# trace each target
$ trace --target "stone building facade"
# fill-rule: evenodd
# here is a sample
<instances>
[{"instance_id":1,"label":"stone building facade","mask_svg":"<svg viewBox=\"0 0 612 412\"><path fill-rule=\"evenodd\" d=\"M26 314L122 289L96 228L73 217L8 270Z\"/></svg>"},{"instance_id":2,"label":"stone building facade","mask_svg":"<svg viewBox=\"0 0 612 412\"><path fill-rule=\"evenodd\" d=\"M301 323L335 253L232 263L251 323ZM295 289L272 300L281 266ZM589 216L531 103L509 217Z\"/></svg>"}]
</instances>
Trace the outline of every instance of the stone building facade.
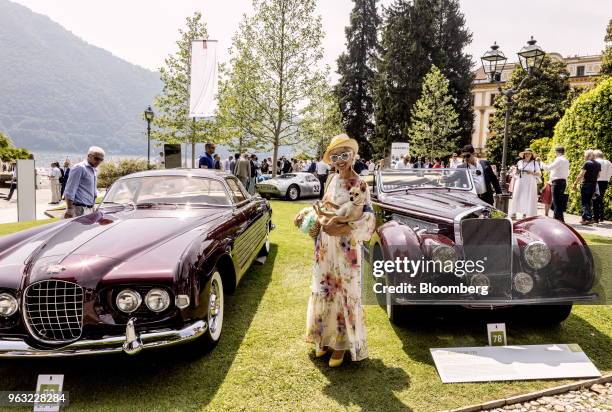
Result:
<instances>
[{"instance_id":1,"label":"stone building facade","mask_svg":"<svg viewBox=\"0 0 612 412\"><path fill-rule=\"evenodd\" d=\"M509 63L505 66L498 83L493 83L487 78L481 66L475 73L475 79L472 86L472 98L474 113L474 125L472 135L472 144L481 156L486 156L486 143L489 132L489 124L493 116L495 116L495 111L493 104L495 97L499 92L498 87L503 85L509 78L512 72L518 63ZM585 56L563 57L557 53L549 53L548 55L553 59L564 62L570 75L569 79L571 87L588 87L593 85L601 69L602 59L602 55Z\"/></svg>"}]
</instances>

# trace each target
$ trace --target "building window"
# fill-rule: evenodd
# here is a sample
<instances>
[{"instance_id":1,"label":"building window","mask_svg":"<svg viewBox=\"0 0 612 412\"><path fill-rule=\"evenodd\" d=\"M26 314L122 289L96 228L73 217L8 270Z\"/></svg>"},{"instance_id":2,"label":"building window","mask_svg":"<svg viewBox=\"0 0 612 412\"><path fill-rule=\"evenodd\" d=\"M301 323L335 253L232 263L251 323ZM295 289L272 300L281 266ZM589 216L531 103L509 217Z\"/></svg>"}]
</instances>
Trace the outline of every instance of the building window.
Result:
<instances>
[{"instance_id":1,"label":"building window","mask_svg":"<svg viewBox=\"0 0 612 412\"><path fill-rule=\"evenodd\" d=\"M577 66L576 75L577 76L584 76L585 74L585 66L583 65L579 66Z\"/></svg>"},{"instance_id":2,"label":"building window","mask_svg":"<svg viewBox=\"0 0 612 412\"><path fill-rule=\"evenodd\" d=\"M491 93L490 96L490 100L489 105L492 106L493 106L495 101L496 93Z\"/></svg>"},{"instance_id":3,"label":"building window","mask_svg":"<svg viewBox=\"0 0 612 412\"><path fill-rule=\"evenodd\" d=\"M502 79L502 74L500 73L495 73L494 76L495 81L501 81Z\"/></svg>"}]
</instances>

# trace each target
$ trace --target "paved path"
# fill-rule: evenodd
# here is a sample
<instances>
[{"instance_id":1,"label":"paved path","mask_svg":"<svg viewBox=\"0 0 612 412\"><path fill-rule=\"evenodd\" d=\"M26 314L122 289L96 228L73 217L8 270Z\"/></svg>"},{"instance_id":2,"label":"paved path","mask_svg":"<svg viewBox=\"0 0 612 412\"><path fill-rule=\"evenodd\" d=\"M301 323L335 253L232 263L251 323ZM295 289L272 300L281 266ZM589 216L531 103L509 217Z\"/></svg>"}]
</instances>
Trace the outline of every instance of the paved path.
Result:
<instances>
[{"instance_id":1,"label":"paved path","mask_svg":"<svg viewBox=\"0 0 612 412\"><path fill-rule=\"evenodd\" d=\"M8 188L0 188L0 223L10 223L17 222L17 191L14 192L13 198L9 201L5 200L9 190ZM36 191L37 207L37 219L49 219L44 213L49 208L57 207L59 205L49 205L48 203L51 199L51 192L49 188L44 187Z\"/></svg>"},{"instance_id":2,"label":"paved path","mask_svg":"<svg viewBox=\"0 0 612 412\"><path fill-rule=\"evenodd\" d=\"M551 396L545 396L531 401L508 405L504 407L488 410L490 412L504 412L508 411L527 412L543 412L556 411L561 412L586 411L599 412L612 411L612 386L609 382L605 384L596 384L581 390L570 391L562 394Z\"/></svg>"}]
</instances>

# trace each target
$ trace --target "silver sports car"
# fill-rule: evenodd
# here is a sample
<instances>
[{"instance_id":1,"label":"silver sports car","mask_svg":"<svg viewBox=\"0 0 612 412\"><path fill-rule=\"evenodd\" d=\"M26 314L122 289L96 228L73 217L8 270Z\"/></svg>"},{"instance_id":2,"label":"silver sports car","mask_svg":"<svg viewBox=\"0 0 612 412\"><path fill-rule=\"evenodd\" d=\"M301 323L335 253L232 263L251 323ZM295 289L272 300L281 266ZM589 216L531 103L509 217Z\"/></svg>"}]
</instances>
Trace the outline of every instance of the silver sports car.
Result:
<instances>
[{"instance_id":1,"label":"silver sports car","mask_svg":"<svg viewBox=\"0 0 612 412\"><path fill-rule=\"evenodd\" d=\"M284 197L290 200L297 200L303 197L314 197L319 195L321 189L319 180L313 174L305 172L295 172L280 175L274 178L269 179L261 183L256 183L256 190L263 198L280 197Z\"/></svg>"}]
</instances>

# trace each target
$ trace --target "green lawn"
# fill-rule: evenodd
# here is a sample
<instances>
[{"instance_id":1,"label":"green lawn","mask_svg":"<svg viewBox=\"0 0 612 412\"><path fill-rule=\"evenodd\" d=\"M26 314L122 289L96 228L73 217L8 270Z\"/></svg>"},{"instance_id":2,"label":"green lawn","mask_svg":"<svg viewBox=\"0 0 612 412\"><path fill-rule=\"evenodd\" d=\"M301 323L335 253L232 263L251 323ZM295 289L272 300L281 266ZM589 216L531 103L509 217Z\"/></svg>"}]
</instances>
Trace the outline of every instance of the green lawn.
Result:
<instances>
[{"instance_id":1,"label":"green lawn","mask_svg":"<svg viewBox=\"0 0 612 412\"><path fill-rule=\"evenodd\" d=\"M558 385L562 381L540 381L443 385L440 381L429 352L429 347L469 346L486 345L485 323L471 318L461 322L432 322L428 327L410 328L393 327L387 320L384 310L377 306L366 306L370 358L360 363L348 364L338 369L330 369L323 360L314 359L311 347L303 341L313 244L308 237L297 232L291 223L294 215L303 205L281 201L273 203L273 219L277 227L273 233L271 254L265 266L253 266L234 295L226 299L224 334L218 348L199 358L193 358L178 348L141 354L136 357L118 356L44 360L3 360L0 369L0 391L33 390L38 373L63 373L65 377L64 389L70 392L71 406L67 409L176 411L189 410L376 410L389 411L400 410L431 411L461 406ZM534 328L508 326L509 344L578 343L602 371L611 371L612 310L610 306L579 306L561 327L543 330ZM0 225L0 233L8 232Z\"/></svg>"}]
</instances>

